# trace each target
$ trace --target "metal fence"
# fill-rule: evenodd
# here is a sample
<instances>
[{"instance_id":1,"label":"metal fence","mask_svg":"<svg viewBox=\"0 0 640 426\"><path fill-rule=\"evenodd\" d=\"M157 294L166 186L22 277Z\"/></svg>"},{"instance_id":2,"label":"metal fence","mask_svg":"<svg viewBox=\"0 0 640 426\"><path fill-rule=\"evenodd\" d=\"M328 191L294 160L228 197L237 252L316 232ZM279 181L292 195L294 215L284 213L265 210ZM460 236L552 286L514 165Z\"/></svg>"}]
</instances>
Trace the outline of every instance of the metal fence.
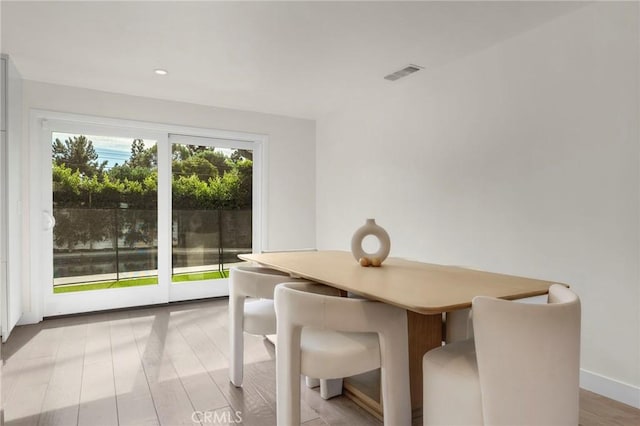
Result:
<instances>
[{"instance_id":1,"label":"metal fence","mask_svg":"<svg viewBox=\"0 0 640 426\"><path fill-rule=\"evenodd\" d=\"M56 223L54 230L54 285L72 282L95 281L102 279L119 279L130 276L133 272L153 275L158 268L157 243L157 211L119 208L106 209L54 208ZM220 270L224 264L238 262L237 254L251 252L252 246L252 213L250 209L237 210L174 210L172 216L172 266L174 270L185 268Z\"/></svg>"}]
</instances>

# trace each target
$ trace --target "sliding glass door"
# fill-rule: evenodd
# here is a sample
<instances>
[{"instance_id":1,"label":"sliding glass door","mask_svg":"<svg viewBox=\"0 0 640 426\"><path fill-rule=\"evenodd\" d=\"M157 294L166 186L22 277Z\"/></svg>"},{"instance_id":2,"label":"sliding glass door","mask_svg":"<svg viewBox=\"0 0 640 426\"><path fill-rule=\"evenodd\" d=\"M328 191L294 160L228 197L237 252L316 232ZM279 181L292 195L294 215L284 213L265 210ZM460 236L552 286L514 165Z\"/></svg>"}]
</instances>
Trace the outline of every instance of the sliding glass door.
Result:
<instances>
[{"instance_id":1,"label":"sliding glass door","mask_svg":"<svg viewBox=\"0 0 640 426\"><path fill-rule=\"evenodd\" d=\"M252 253L253 185L253 152L251 143L231 140L171 135L169 139L171 150L171 205L172 209L171 226L171 300L228 294L228 281L229 267L239 262L237 254Z\"/></svg>"},{"instance_id":2,"label":"sliding glass door","mask_svg":"<svg viewBox=\"0 0 640 426\"><path fill-rule=\"evenodd\" d=\"M159 260L162 250L162 233L159 226L163 212L159 211L159 199L163 189L159 184L160 165L158 150L167 137L159 133L127 128L105 127L71 122L50 122L42 131L41 140L43 151L47 153L42 173L43 190L42 261L41 265L44 296L44 316L103 310L166 302L167 296L168 280L160 276Z\"/></svg>"},{"instance_id":3,"label":"sliding glass door","mask_svg":"<svg viewBox=\"0 0 640 426\"><path fill-rule=\"evenodd\" d=\"M250 253L254 249L257 195L254 190L259 182L255 172L261 149L252 141L176 135L162 132L52 121L42 132L43 145L48 149L47 169L44 173L43 211L44 295L44 316L48 316L228 295L228 269L239 260L237 254Z\"/></svg>"}]
</instances>

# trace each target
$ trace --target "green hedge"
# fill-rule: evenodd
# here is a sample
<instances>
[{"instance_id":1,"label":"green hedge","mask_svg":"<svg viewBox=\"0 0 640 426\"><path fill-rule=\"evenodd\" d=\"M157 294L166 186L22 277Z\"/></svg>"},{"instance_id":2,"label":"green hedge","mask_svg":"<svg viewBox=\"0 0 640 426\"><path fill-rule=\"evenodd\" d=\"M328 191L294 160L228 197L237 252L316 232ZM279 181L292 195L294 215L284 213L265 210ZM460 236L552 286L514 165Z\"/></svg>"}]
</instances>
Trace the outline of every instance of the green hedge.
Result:
<instances>
[{"instance_id":1,"label":"green hedge","mask_svg":"<svg viewBox=\"0 0 640 426\"><path fill-rule=\"evenodd\" d=\"M92 176L86 176L77 169L73 170L64 164L57 164L53 162L53 195L55 205L59 207L116 208L125 203L128 208L147 209L155 209L157 205L157 190L158 180L157 169L141 167L117 166L108 172L102 171ZM221 176L215 171L208 176L194 173L190 175L181 174L172 176L172 201L174 208L187 209L239 209L251 206L252 180L252 160L242 160L235 163L229 162L228 167Z\"/></svg>"}]
</instances>

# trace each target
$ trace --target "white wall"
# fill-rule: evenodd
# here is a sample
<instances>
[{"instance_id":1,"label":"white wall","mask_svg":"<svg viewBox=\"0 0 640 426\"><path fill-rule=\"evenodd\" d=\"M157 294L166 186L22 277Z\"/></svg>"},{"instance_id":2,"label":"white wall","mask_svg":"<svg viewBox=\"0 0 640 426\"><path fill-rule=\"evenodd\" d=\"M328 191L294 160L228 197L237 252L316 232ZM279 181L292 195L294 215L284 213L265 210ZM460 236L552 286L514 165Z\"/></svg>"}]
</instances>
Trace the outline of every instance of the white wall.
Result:
<instances>
[{"instance_id":1,"label":"white wall","mask_svg":"<svg viewBox=\"0 0 640 426\"><path fill-rule=\"evenodd\" d=\"M638 4L599 3L588 6L473 55L434 70L426 70L387 86L365 99L358 100L317 121L317 247L348 249L351 234L370 216L391 233L392 255L443 263L463 265L569 283L583 301L582 363L583 385L640 407L639 172L639 100Z\"/></svg>"},{"instance_id":2,"label":"white wall","mask_svg":"<svg viewBox=\"0 0 640 426\"><path fill-rule=\"evenodd\" d=\"M130 96L24 80L23 90L24 142L25 149L22 186L24 193L28 195L29 181L28 172L31 154L28 150L28 118L30 109L37 109L141 121L263 134L268 135L267 160L268 183L266 204L267 224L266 249L308 248L315 246L315 121L243 111ZM24 307L27 316L31 309L29 288L25 284ZM24 212L29 211L28 196L24 196ZM26 246L23 251L28 258L30 248ZM24 284L30 281L28 276L23 279ZM27 262L25 271L30 270ZM25 242L30 238L26 234Z\"/></svg>"}]
</instances>

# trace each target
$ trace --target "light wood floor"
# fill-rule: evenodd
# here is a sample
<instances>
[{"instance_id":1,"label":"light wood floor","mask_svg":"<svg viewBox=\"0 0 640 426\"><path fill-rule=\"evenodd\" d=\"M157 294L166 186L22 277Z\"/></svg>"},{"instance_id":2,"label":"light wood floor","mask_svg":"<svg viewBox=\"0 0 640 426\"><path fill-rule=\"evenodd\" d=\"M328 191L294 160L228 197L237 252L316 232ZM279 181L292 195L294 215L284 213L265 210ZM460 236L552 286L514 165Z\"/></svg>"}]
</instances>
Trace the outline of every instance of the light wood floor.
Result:
<instances>
[{"instance_id":1,"label":"light wood floor","mask_svg":"<svg viewBox=\"0 0 640 426\"><path fill-rule=\"evenodd\" d=\"M2 397L6 425L157 425L234 424L240 418L245 425L267 426L276 424L274 347L262 337L245 336L245 384L240 390L228 382L228 361L227 300L220 300L48 320L36 325L16 328L8 342L3 345ZM378 425L382 424L343 396L324 402L316 391L302 388L302 417L305 426L334 425ZM580 422L582 426L601 425L640 425L640 411L582 390ZM198 417L199 412L210 417ZM415 425L421 424L421 419L416 419Z\"/></svg>"}]
</instances>

